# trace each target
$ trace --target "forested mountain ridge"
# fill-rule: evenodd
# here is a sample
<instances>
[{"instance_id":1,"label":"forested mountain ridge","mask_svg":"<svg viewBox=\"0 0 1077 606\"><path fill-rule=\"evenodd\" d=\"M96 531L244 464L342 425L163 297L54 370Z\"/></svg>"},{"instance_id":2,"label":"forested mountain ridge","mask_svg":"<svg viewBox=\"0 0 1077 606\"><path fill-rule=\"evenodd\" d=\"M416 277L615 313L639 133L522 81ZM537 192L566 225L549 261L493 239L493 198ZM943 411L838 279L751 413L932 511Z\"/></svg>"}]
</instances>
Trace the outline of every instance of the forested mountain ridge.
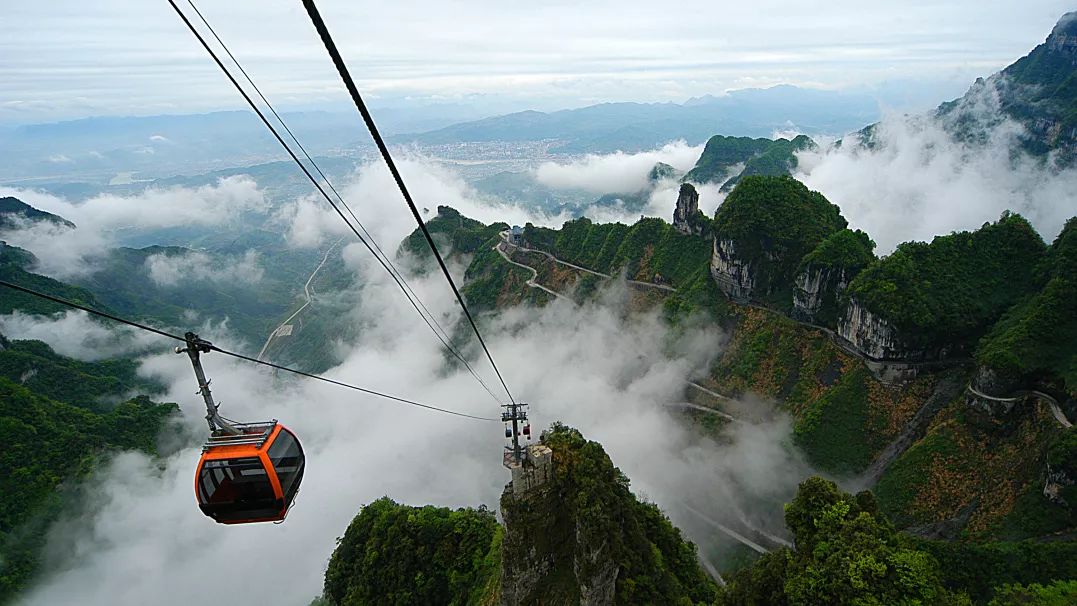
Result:
<instances>
[{"instance_id":1,"label":"forested mountain ridge","mask_svg":"<svg viewBox=\"0 0 1077 606\"><path fill-rule=\"evenodd\" d=\"M0 202L0 230L13 228L17 226L19 221L30 223L45 221L62 227L75 228L74 224L58 216L35 208L13 197L1 197Z\"/></svg>"},{"instance_id":2,"label":"forested mountain ridge","mask_svg":"<svg viewBox=\"0 0 1077 606\"><path fill-rule=\"evenodd\" d=\"M0 240L0 278L97 309L185 331L191 323L207 321L226 324L245 341L248 351L254 354L279 323L305 302L303 285L322 260L323 251L293 247L287 243L283 234L264 229L248 229L222 236L212 235L192 239L207 246L115 246L72 261L78 267L64 267L63 282L52 277L55 267L43 264L33 253ZM304 315L305 324L296 328L289 343L295 347L275 347L272 352L275 359L310 371L321 371L333 363L333 354L312 347L326 331L344 330L327 317L339 312L340 302L326 296L321 305ZM45 221L77 235L78 226L65 219L39 210L15 198L0 199L0 232L23 230L27 221ZM343 291L352 286L351 273L344 268L339 246L326 245L325 271L318 272L316 286L329 286L323 290ZM6 291L0 301L0 314L19 309L37 314L61 311L61 306L15 291ZM3 208L10 208L15 222L5 225Z\"/></svg>"},{"instance_id":3,"label":"forested mountain ridge","mask_svg":"<svg viewBox=\"0 0 1077 606\"><path fill-rule=\"evenodd\" d=\"M106 464L110 454L126 449L156 453L158 434L178 408L173 404L158 404L147 397L161 393L163 386L138 374L138 363L127 357L86 362L61 355L41 341L9 340L0 334L0 441L6 445L1 454L0 494L5 496L0 522L0 604L13 599L38 572L49 526L64 510L78 508L78 483ZM20 285L106 312L113 311L89 291L31 272L36 260L30 252L0 242L0 278ZM3 287L0 293L0 314L18 313L35 316L52 316L70 312L69 308Z\"/></svg>"},{"instance_id":4,"label":"forested mountain ridge","mask_svg":"<svg viewBox=\"0 0 1077 606\"><path fill-rule=\"evenodd\" d=\"M712 604L718 589L698 563L696 549L655 505L638 499L629 489L629 479L615 467L599 443L585 439L579 431L556 424L539 439L552 457L550 476L527 490L509 485L502 496L501 509L506 525L502 528L488 509L411 508L383 498L364 507L352 522L330 559L322 599L326 604L355 606L384 603L446 605L614 604L623 605L675 604L687 606Z\"/></svg>"},{"instance_id":5,"label":"forested mountain ridge","mask_svg":"<svg viewBox=\"0 0 1077 606\"><path fill-rule=\"evenodd\" d=\"M690 146L702 143L718 129L730 134L755 137L769 136L776 130L789 127L790 123L809 133L841 132L872 120L878 113L878 103L868 95L848 94L783 85L765 89L749 89L732 91L720 97L707 96L684 103L608 103L552 112L525 111L458 124L428 132L394 137L395 141L436 145L463 142L496 141L555 141L550 152L570 154L649 150L673 140L684 139Z\"/></svg>"},{"instance_id":6,"label":"forested mountain ridge","mask_svg":"<svg viewBox=\"0 0 1077 606\"><path fill-rule=\"evenodd\" d=\"M720 183L723 191L730 191L744 176L763 175L775 176L792 174L798 166L797 152L816 149L818 145L809 137L802 134L789 139L779 138L773 140L761 138L735 137L716 135L708 140L703 152L696 164L684 177L685 181L700 184L711 182Z\"/></svg>"},{"instance_id":7,"label":"forested mountain ridge","mask_svg":"<svg viewBox=\"0 0 1077 606\"><path fill-rule=\"evenodd\" d=\"M6 472L0 475L0 494L4 495L4 506L0 518L0 603L8 603L33 578L40 564L49 525L66 509L78 509L77 484L107 463L109 454L122 450L138 450L152 454L157 452L157 437L164 425L178 410L175 404L158 404L144 396L130 397L132 390L154 393L160 388L134 375L135 363L125 359L87 363L57 355L46 344L34 341L9 341L0 335L0 439L6 446L0 454L0 465Z\"/></svg>"},{"instance_id":8,"label":"forested mountain ridge","mask_svg":"<svg viewBox=\"0 0 1077 606\"><path fill-rule=\"evenodd\" d=\"M1067 263L1070 228L1048 247L1023 218L1010 212L981 228L899 247L900 253L878 260L869 234L848 230L838 208L789 177L749 177L743 179L698 235L649 217L631 226L574 219L558 230L526 225L520 246L544 251L565 262L656 287L634 286L629 291L661 307L672 322L701 312L732 335L704 385L731 396L750 391L773 398L795 418L793 440L818 467L849 478L877 464L878 509L907 533L983 545L985 541L1029 539L1077 528L1077 510L1067 501L1053 501L1042 492L1047 471L1076 456L1071 430L1064 430L1043 404L1031 398L1004 415L984 420L966 401L963 388L976 377L967 362L934 369L912 365L903 380L879 375L869 356L849 354L856 346L841 338L838 324L853 298L875 292L911 301L895 308L918 310L922 327L901 325L906 334L938 339L953 351L971 355L984 335L1002 331L1008 317L1035 317L1020 311L1060 288L1056 275ZM504 225L485 226L446 208L428 224L457 243L454 253L473 254L464 289L470 304L487 311L521 303L543 305L553 297L526 284L531 275L505 261L497 250ZM583 301L609 280L560 265L543 255L501 246L513 261L536 269L538 283ZM1062 369L1077 357L1077 343L1058 339L1047 367ZM945 586L972 593L980 604L1002 591L965 581L947 580ZM1001 543L977 555L993 562L992 548L1039 558L1035 548L1022 543ZM958 573L955 552L934 546L946 578ZM736 298L728 287L739 266L745 284L760 288ZM1056 306L1055 325L1066 326L1077 316L1072 308ZM1030 347L1026 337L993 339L1003 348ZM1010 582L1050 581L1010 570ZM969 321L944 320L950 304ZM722 241L729 241L727 263L717 263ZM896 290L884 285L898 278L908 282ZM884 450L906 440L888 461ZM829 328L831 332L795 321L791 316ZM808 304L826 299L828 307Z\"/></svg>"},{"instance_id":9,"label":"forested mountain ridge","mask_svg":"<svg viewBox=\"0 0 1077 606\"><path fill-rule=\"evenodd\" d=\"M985 133L1003 118L1015 120L1024 128L1020 141L1025 151L1036 156L1054 155L1060 165L1071 165L1077 158L1077 11L1062 16L1046 40L1028 54L989 78L978 80L963 97L941 105L936 112L952 134L964 141L973 143L985 141ZM985 112L983 108L985 101L989 105L997 105L999 113Z\"/></svg>"}]
</instances>

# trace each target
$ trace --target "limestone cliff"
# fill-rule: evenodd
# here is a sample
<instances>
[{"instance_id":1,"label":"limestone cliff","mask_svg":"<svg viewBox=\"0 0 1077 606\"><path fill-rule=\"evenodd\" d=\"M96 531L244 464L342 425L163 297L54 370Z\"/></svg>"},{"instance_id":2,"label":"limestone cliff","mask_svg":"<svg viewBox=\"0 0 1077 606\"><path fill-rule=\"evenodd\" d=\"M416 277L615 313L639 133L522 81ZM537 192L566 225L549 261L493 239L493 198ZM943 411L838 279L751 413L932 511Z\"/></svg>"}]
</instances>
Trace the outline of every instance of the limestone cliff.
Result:
<instances>
[{"instance_id":1,"label":"limestone cliff","mask_svg":"<svg viewBox=\"0 0 1077 606\"><path fill-rule=\"evenodd\" d=\"M835 326L841 310L842 295L850 282L864 268L876 260L872 251L875 245L864 231L844 229L830 235L803 259L794 284L792 316L797 319L830 327Z\"/></svg>"},{"instance_id":2,"label":"limestone cliff","mask_svg":"<svg viewBox=\"0 0 1077 606\"><path fill-rule=\"evenodd\" d=\"M755 283L755 279L751 262L737 255L734 241L727 239L720 239L716 237L713 242L713 252L711 260L711 274L721 291L730 298L737 301L747 301L751 299Z\"/></svg>"},{"instance_id":3,"label":"limestone cliff","mask_svg":"<svg viewBox=\"0 0 1077 606\"><path fill-rule=\"evenodd\" d=\"M698 207L699 195L695 188L689 183L683 183L680 188L672 223L673 227L683 234L698 234L702 232L701 216Z\"/></svg>"},{"instance_id":4,"label":"limestone cliff","mask_svg":"<svg viewBox=\"0 0 1077 606\"><path fill-rule=\"evenodd\" d=\"M897 331L887 320L871 312L854 299L851 299L838 325L837 333L866 356L877 360L888 359L903 359L909 355L905 347L898 338Z\"/></svg>"},{"instance_id":5,"label":"limestone cliff","mask_svg":"<svg viewBox=\"0 0 1077 606\"><path fill-rule=\"evenodd\" d=\"M846 287L848 283L843 270L839 269L816 266L809 266L802 271L796 276L793 305L793 317L808 322L814 322L818 313L823 306L824 299L828 293L839 293Z\"/></svg>"},{"instance_id":6,"label":"limestone cliff","mask_svg":"<svg viewBox=\"0 0 1077 606\"><path fill-rule=\"evenodd\" d=\"M728 296L736 300L756 300L783 311L791 309L794 279L804 257L816 249L825 238L844 229L847 225L838 208L820 195L789 176L748 176L743 179L717 210L712 225L714 236L711 272L720 289Z\"/></svg>"}]
</instances>

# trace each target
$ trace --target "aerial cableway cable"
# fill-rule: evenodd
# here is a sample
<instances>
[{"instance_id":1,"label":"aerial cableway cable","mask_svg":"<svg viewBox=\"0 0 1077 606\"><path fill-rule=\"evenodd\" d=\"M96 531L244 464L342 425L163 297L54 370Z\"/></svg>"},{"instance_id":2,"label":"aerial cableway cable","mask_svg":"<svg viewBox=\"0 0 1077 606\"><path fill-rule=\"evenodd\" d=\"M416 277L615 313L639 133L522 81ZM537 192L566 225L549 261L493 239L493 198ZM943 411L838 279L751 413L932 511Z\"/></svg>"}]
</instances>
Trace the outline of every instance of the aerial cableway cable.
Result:
<instances>
[{"instance_id":1,"label":"aerial cableway cable","mask_svg":"<svg viewBox=\"0 0 1077 606\"><path fill-rule=\"evenodd\" d=\"M500 421L500 419L471 415L379 392L315 374L268 362L227 350L206 342L209 350L242 360L265 366L304 377L324 382L409 405L461 417L484 421ZM164 337L186 343L188 341L186 337L167 332L141 323L130 320L58 297L44 293L0 279L0 285L58 304Z\"/></svg>"},{"instance_id":2,"label":"aerial cableway cable","mask_svg":"<svg viewBox=\"0 0 1077 606\"><path fill-rule=\"evenodd\" d=\"M303 4L323 43L392 175L439 265L468 321L511 402L515 401L486 344L428 229L425 224L385 143L326 26L313 0L303 0Z\"/></svg>"},{"instance_id":3,"label":"aerial cableway cable","mask_svg":"<svg viewBox=\"0 0 1077 606\"><path fill-rule=\"evenodd\" d=\"M491 396L496 401L500 404L500 400L479 376L464 356L451 345L448 335L429 311L421 302L404 280L402 274L392 265L386 254L384 258L377 253L384 254L362 224L356 218L356 222L367 235L367 239L360 234L310 171L302 162L246 91L242 87L202 36L173 0L167 0L196 38L271 133L316 188L359 240L378 261L404 293L409 302L442 344L452 355L462 362L469 372ZM188 1L258 93L313 166L338 197L350 214L356 217L325 175L299 142L283 120L254 83L246 72L209 25L193 3ZM421 305L426 314L420 310Z\"/></svg>"},{"instance_id":4,"label":"aerial cableway cable","mask_svg":"<svg viewBox=\"0 0 1077 606\"><path fill-rule=\"evenodd\" d=\"M448 334L414 291L403 275L358 218L327 176L296 136L283 118L264 94L229 48L192 0L187 1L202 22L257 94L302 153L303 155L351 217L367 239L389 266L391 275L398 276L400 285L414 298L416 302L431 319L441 335L448 339Z\"/></svg>"}]
</instances>

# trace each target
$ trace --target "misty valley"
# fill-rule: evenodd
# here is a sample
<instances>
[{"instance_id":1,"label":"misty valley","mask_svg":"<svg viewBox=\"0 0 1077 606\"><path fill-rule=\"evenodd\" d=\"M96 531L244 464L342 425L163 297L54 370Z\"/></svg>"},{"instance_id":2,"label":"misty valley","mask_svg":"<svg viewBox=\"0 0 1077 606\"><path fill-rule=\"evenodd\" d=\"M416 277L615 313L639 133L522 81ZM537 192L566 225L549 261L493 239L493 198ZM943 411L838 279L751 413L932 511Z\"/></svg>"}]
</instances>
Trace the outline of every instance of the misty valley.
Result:
<instances>
[{"instance_id":1,"label":"misty valley","mask_svg":"<svg viewBox=\"0 0 1077 606\"><path fill-rule=\"evenodd\" d=\"M996 73L962 83L963 96L897 112L864 91L777 85L654 103L620 102L600 90L568 109L510 111L496 98L423 104L366 80L347 49L345 18L308 0L294 8L348 107L292 103L280 114L270 101L290 94L247 73L206 17L192 4L163 5L213 57L200 77L238 88L254 112L216 103L176 115L82 113L69 120L5 122L5 107L44 111L0 96L0 444L0 604L592 605L1060 605L1077 603L1077 133L1077 12L1063 14L1044 41Z\"/></svg>"}]
</instances>

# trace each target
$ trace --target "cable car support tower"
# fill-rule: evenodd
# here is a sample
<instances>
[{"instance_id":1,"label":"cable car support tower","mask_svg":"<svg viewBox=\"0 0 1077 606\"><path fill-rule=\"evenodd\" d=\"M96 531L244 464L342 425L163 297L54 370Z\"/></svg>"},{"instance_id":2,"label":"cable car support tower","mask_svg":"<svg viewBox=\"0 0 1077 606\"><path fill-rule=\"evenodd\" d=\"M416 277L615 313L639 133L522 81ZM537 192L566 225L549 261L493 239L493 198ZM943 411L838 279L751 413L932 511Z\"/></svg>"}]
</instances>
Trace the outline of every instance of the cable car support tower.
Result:
<instances>
[{"instance_id":1,"label":"cable car support tower","mask_svg":"<svg viewBox=\"0 0 1077 606\"><path fill-rule=\"evenodd\" d=\"M528 421L527 410L528 404L514 401L503 405L502 420L506 425L506 437L511 437L511 445L506 446L503 460L503 464L509 468L522 465L526 455L526 449L520 443L520 423L524 422L523 432L529 441L532 433Z\"/></svg>"}]
</instances>

